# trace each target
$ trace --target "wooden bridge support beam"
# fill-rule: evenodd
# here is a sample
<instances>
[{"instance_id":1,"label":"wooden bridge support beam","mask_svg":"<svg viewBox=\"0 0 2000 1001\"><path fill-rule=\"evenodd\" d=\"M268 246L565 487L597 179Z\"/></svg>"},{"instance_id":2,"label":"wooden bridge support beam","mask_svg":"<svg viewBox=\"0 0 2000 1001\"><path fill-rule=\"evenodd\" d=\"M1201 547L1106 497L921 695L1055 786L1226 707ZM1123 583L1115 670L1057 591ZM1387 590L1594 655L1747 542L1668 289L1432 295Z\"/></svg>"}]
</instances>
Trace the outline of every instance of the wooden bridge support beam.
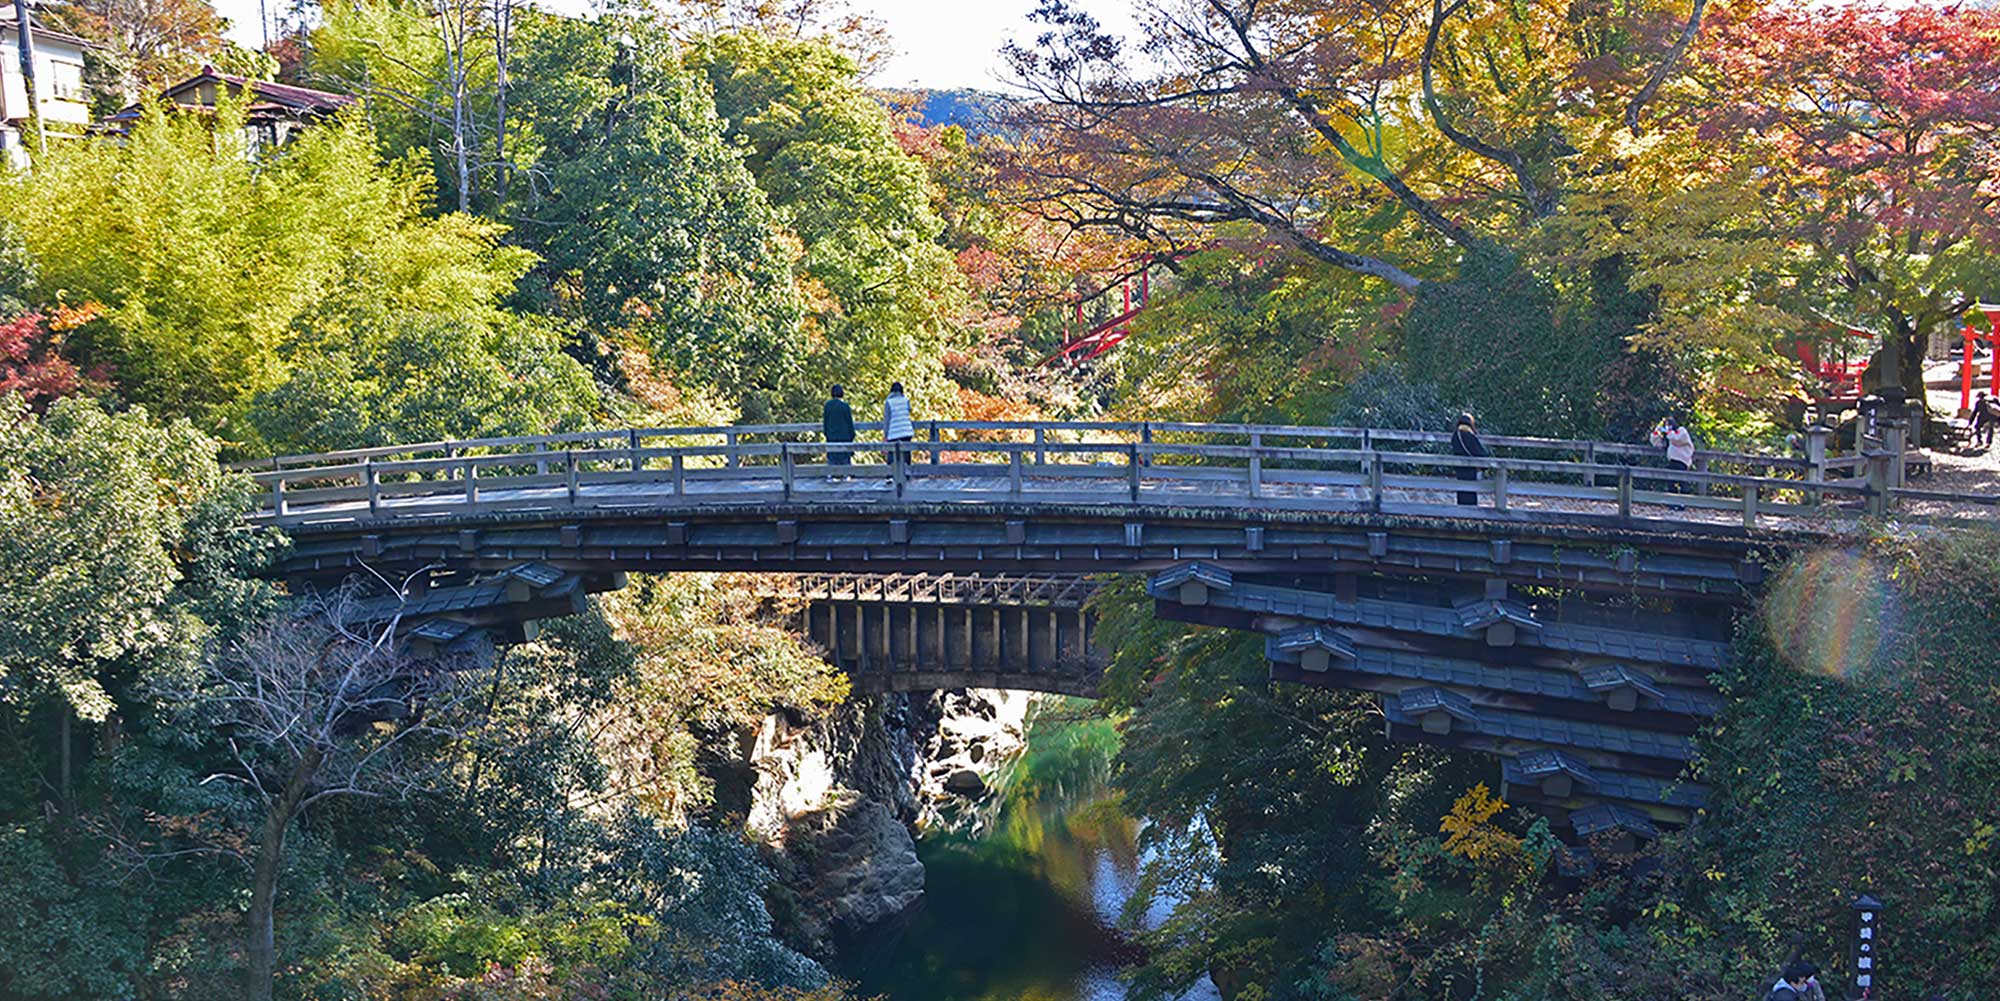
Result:
<instances>
[{"instance_id":1,"label":"wooden bridge support beam","mask_svg":"<svg viewBox=\"0 0 2000 1001\"><path fill-rule=\"evenodd\" d=\"M1035 629L1032 638L1032 662L1037 668L1054 669L1058 663L1057 611L1050 609L1035 609L1031 614Z\"/></svg>"},{"instance_id":2,"label":"wooden bridge support beam","mask_svg":"<svg viewBox=\"0 0 2000 1001\"><path fill-rule=\"evenodd\" d=\"M1012 687L1072 694L1092 694L1103 662L1090 648L1090 616L1075 605L963 604L916 599L907 601L859 593L809 599L798 621L806 638L824 647L826 659L848 671L859 690L880 692L946 687Z\"/></svg>"}]
</instances>

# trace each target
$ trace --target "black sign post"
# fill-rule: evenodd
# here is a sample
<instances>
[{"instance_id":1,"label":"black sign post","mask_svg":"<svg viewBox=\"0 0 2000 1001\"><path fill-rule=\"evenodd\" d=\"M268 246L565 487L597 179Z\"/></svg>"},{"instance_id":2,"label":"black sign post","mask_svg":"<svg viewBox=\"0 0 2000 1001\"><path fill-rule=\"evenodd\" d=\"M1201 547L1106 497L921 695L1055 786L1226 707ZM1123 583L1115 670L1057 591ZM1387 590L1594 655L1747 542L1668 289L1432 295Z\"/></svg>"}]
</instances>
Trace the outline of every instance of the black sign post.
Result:
<instances>
[{"instance_id":1,"label":"black sign post","mask_svg":"<svg viewBox=\"0 0 2000 1001\"><path fill-rule=\"evenodd\" d=\"M1861 894L1849 905L1854 918L1849 950L1849 963L1850 979L1844 996L1849 1001L1866 1001L1881 996L1877 990L1879 966L1878 956L1881 938L1881 902L1868 894Z\"/></svg>"}]
</instances>

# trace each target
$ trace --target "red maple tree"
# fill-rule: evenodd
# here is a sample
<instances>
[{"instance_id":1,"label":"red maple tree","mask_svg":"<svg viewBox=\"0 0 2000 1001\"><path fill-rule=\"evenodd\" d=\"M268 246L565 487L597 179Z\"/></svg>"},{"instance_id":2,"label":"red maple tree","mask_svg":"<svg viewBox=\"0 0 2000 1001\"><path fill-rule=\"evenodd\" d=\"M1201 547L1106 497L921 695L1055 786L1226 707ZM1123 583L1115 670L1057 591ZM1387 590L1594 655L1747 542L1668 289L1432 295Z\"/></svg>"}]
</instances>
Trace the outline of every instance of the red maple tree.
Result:
<instances>
[{"instance_id":1,"label":"red maple tree","mask_svg":"<svg viewBox=\"0 0 2000 1001\"><path fill-rule=\"evenodd\" d=\"M1893 368L1913 399L1922 399L1920 359L1931 336L1948 332L1958 318L2000 283L2000 89L2000 11L1960 6L1852 4L1832 6L1780 2L1727 8L1710 19L1696 72L1705 86L1688 108L1701 121L1695 135L1749 164L1761 180L1769 222L1808 254L1804 277L1823 283L1823 301L1884 333L1885 347L1875 385Z\"/></svg>"},{"instance_id":2,"label":"red maple tree","mask_svg":"<svg viewBox=\"0 0 2000 1001\"><path fill-rule=\"evenodd\" d=\"M0 396L19 394L30 407L42 408L55 399L88 389L97 380L88 376L61 354L60 332L88 319L90 311L58 310L54 317L46 317L41 313L29 313L0 323Z\"/></svg>"}]
</instances>

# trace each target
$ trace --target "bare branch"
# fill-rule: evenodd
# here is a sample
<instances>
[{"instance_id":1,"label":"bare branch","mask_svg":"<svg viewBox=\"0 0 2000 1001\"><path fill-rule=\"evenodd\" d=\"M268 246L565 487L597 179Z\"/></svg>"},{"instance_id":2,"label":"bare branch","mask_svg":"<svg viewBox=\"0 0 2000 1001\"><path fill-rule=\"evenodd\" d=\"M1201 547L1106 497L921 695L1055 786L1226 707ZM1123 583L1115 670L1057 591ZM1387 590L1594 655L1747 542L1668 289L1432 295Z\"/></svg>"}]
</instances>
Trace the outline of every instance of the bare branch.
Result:
<instances>
[{"instance_id":1,"label":"bare branch","mask_svg":"<svg viewBox=\"0 0 2000 1001\"><path fill-rule=\"evenodd\" d=\"M1707 0L1694 0L1690 15L1676 41L1627 106L1625 117L1629 131L1635 136L1641 133L1641 111L1675 69L1697 36Z\"/></svg>"},{"instance_id":2,"label":"bare branch","mask_svg":"<svg viewBox=\"0 0 2000 1001\"><path fill-rule=\"evenodd\" d=\"M1463 130L1447 115L1438 99L1434 82L1434 62L1444 22L1465 6L1468 0L1454 0L1448 8L1442 0L1432 0L1433 12L1420 61L1421 90L1423 103L1434 124L1453 143L1477 155L1507 167L1514 173L1521 194L1535 217L1544 217L1555 212L1555 200L1551 193L1543 190L1534 177L1527 160L1516 151L1481 139Z\"/></svg>"}]
</instances>

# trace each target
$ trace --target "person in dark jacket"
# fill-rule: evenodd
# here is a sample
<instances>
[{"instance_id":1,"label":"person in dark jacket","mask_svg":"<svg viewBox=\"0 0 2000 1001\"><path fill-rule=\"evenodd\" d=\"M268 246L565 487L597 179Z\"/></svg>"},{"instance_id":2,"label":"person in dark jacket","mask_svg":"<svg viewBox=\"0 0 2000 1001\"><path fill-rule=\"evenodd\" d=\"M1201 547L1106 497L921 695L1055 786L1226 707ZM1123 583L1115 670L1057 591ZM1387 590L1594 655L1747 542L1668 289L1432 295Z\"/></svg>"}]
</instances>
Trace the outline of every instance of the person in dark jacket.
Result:
<instances>
[{"instance_id":1,"label":"person in dark jacket","mask_svg":"<svg viewBox=\"0 0 2000 1001\"><path fill-rule=\"evenodd\" d=\"M1811 1001L1816 987L1815 980L1817 969L1812 963L1802 960L1793 960L1785 966L1778 980L1766 996L1766 1001Z\"/></svg>"},{"instance_id":2,"label":"person in dark jacket","mask_svg":"<svg viewBox=\"0 0 2000 1001\"><path fill-rule=\"evenodd\" d=\"M1461 413L1451 438L1452 453L1460 456L1485 458L1491 455L1478 437L1474 416L1468 413ZM1457 494L1457 504L1467 506L1475 506L1479 503L1477 491L1460 490ZM1455 471L1459 480L1473 481L1479 479L1479 469L1462 466Z\"/></svg>"},{"instance_id":3,"label":"person in dark jacket","mask_svg":"<svg viewBox=\"0 0 2000 1001\"><path fill-rule=\"evenodd\" d=\"M830 443L839 442L851 442L855 440L855 427L851 408L844 398L844 387L837 384L830 389L830 397L823 406L822 424L824 440ZM851 461L851 450L828 449L827 464L831 466L849 466Z\"/></svg>"}]
</instances>

